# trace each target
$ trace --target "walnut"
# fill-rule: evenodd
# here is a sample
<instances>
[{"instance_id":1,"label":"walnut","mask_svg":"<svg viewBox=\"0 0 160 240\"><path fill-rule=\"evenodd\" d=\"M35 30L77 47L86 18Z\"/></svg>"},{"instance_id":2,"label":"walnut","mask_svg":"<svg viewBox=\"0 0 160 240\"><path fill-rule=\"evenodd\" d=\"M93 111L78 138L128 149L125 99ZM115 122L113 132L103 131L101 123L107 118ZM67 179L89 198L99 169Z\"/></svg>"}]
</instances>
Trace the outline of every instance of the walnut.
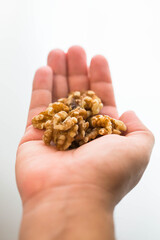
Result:
<instances>
[{"instance_id":1,"label":"walnut","mask_svg":"<svg viewBox=\"0 0 160 240\"><path fill-rule=\"evenodd\" d=\"M60 111L60 112L54 115L53 124L53 129L61 130L65 131L68 130L72 127L77 123L77 118L75 117L71 117L64 111Z\"/></svg>"},{"instance_id":2,"label":"walnut","mask_svg":"<svg viewBox=\"0 0 160 240\"><path fill-rule=\"evenodd\" d=\"M56 103L50 103L48 107L45 111L40 113L40 114L36 116L32 119L32 123L35 128L41 129L45 129L46 127L45 128L46 121L51 120L55 114L55 113L59 113L57 112L62 111L69 112L69 107L64 104L59 102L54 102Z\"/></svg>"},{"instance_id":3,"label":"walnut","mask_svg":"<svg viewBox=\"0 0 160 240\"><path fill-rule=\"evenodd\" d=\"M46 111L45 112L41 112L39 115L35 116L32 120L32 125L36 128L40 129L44 129L46 128L45 126L47 121L52 119L52 117L48 115Z\"/></svg>"},{"instance_id":4,"label":"walnut","mask_svg":"<svg viewBox=\"0 0 160 240\"><path fill-rule=\"evenodd\" d=\"M53 141L56 145L59 150L64 150L68 149L74 140L74 138L77 134L78 130L78 125L76 124L67 131L63 131L53 130Z\"/></svg>"},{"instance_id":5,"label":"walnut","mask_svg":"<svg viewBox=\"0 0 160 240\"><path fill-rule=\"evenodd\" d=\"M46 131L45 131L43 136L43 140L46 145L49 145L52 140L53 130L53 126L52 128L53 124L53 121L52 120L48 120L45 125Z\"/></svg>"},{"instance_id":6,"label":"walnut","mask_svg":"<svg viewBox=\"0 0 160 240\"><path fill-rule=\"evenodd\" d=\"M120 134L126 130L125 124L121 121L112 118L106 115L97 115L103 107L101 100L96 95L93 91L90 90L85 92L76 91L69 94L67 98L61 98L56 102L50 103L47 109L43 112L36 116L32 118L32 123L35 128L41 129L45 129L43 140L46 145L50 145L52 141L56 145L57 149L61 150L65 150L69 148L73 148L78 147L94 139L103 135L112 134Z\"/></svg>"},{"instance_id":7,"label":"walnut","mask_svg":"<svg viewBox=\"0 0 160 240\"><path fill-rule=\"evenodd\" d=\"M83 140L86 134L86 130L87 130L89 126L89 122L86 122L81 115L80 117L79 115L78 120L78 124L79 128L78 129L78 133L75 139L75 141L78 141Z\"/></svg>"},{"instance_id":8,"label":"walnut","mask_svg":"<svg viewBox=\"0 0 160 240\"><path fill-rule=\"evenodd\" d=\"M86 132L86 135L84 139L83 141L82 142L81 140L81 144L82 146L84 140L84 143L86 143L90 141L91 140L95 139L99 134L99 128L92 128L94 129L90 129L90 132L89 130L87 134Z\"/></svg>"},{"instance_id":9,"label":"walnut","mask_svg":"<svg viewBox=\"0 0 160 240\"><path fill-rule=\"evenodd\" d=\"M107 132L107 134L111 134L112 132L112 127L111 118L109 116L105 115L104 116L102 115L97 115L92 117L89 119L89 120L91 127L95 127L93 128L97 127L101 128L105 128ZM102 133L101 135L103 135Z\"/></svg>"},{"instance_id":10,"label":"walnut","mask_svg":"<svg viewBox=\"0 0 160 240\"><path fill-rule=\"evenodd\" d=\"M127 129L125 125L122 121L118 120L112 118L111 120L112 124L112 130L114 134L119 134L120 136L121 132L123 132L127 130Z\"/></svg>"},{"instance_id":11,"label":"walnut","mask_svg":"<svg viewBox=\"0 0 160 240\"><path fill-rule=\"evenodd\" d=\"M92 114L93 115L98 114L101 109L102 109L103 105L100 99L96 95L93 91L89 90L90 91L82 92L78 91L72 92L68 95L68 98L62 98L58 100L60 102L67 105L68 106L72 109L79 107L86 109L88 112L88 116Z\"/></svg>"}]
</instances>

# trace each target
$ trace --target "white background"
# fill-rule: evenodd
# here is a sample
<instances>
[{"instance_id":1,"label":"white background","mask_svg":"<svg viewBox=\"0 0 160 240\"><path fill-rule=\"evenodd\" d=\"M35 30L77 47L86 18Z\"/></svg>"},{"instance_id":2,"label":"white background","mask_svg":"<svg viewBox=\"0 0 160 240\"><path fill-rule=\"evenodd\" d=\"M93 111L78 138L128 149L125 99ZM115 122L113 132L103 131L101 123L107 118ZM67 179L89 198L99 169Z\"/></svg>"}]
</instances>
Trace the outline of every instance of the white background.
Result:
<instances>
[{"instance_id":1,"label":"white background","mask_svg":"<svg viewBox=\"0 0 160 240\"><path fill-rule=\"evenodd\" d=\"M159 83L160 79L160 0L154 0L106 0L102 1L86 0L6 0L1 2L0 15L0 124L1 128L0 133L0 240L16 240L18 236L18 231L22 212L21 203L16 187L14 170L17 145L24 130L30 98L32 82L35 70L41 66L46 64L47 54L52 48L61 48L66 51L72 45L80 45L84 47L88 56L88 64L92 55L101 54L106 56L109 62L115 90L117 103L120 114L125 111L131 109L135 111L142 120L153 132L156 138L156 142L150 163L141 181L135 189L124 198L115 210L115 225L117 240L160 240L160 234L160 153L160 99L159 95L160 87Z\"/></svg>"}]
</instances>

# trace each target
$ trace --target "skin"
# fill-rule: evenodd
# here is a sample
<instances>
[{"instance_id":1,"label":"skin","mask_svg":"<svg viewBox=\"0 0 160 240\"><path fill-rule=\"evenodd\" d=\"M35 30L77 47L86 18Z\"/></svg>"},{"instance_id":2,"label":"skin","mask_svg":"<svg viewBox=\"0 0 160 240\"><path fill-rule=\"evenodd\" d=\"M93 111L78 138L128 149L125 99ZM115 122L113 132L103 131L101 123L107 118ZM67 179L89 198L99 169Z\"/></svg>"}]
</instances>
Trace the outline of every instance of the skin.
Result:
<instances>
[{"instance_id":1,"label":"skin","mask_svg":"<svg viewBox=\"0 0 160 240\"><path fill-rule=\"evenodd\" d=\"M92 58L89 68L87 65L85 52L80 46L72 46L66 54L61 50L57 49L50 52L48 56L48 65L37 70L33 82L33 88L26 130L22 138L17 151L16 169L17 185L22 199L23 207L23 214L20 232L20 239L93 239L114 239L113 212L116 205L139 181L149 161L154 141L153 134L149 131L132 111L125 112L122 116L118 117L109 67L106 59L102 56L98 55ZM32 117L36 115L47 107L49 103L55 101L59 98L64 97L71 91L89 89L95 91L97 95L101 98L104 105L102 113L123 121L127 127L127 131L125 136L113 135L109 135L101 137L76 149L68 151L57 151L54 146L45 146L42 140L43 131L33 128L31 124ZM69 213L64 213L67 207Z\"/></svg>"}]
</instances>

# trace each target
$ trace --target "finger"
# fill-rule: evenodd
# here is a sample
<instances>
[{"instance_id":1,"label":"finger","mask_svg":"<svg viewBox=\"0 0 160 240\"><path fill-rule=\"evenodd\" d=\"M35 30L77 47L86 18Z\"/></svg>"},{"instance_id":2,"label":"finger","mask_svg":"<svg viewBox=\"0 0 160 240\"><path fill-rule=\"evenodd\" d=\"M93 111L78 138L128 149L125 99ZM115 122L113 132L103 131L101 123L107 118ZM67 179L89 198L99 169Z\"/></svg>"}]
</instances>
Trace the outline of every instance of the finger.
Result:
<instances>
[{"instance_id":1,"label":"finger","mask_svg":"<svg viewBox=\"0 0 160 240\"><path fill-rule=\"evenodd\" d=\"M89 77L91 90L95 91L98 96L100 97L104 105L103 112L104 113L116 118L118 117L118 114L115 101L113 88L112 84L111 77L109 69L109 66L106 59L102 56L100 55L98 55L92 58L89 70Z\"/></svg>"},{"instance_id":2,"label":"finger","mask_svg":"<svg viewBox=\"0 0 160 240\"><path fill-rule=\"evenodd\" d=\"M57 100L59 98L66 97L68 93L68 89L67 74L67 68L66 55L63 51L59 49L54 49L56 50L53 50L49 53L47 62L50 67L52 68L53 74L53 95L52 100L53 102Z\"/></svg>"},{"instance_id":3,"label":"finger","mask_svg":"<svg viewBox=\"0 0 160 240\"><path fill-rule=\"evenodd\" d=\"M42 67L36 71L35 76L33 82L33 86L31 100L28 117L27 124L27 128L30 124L31 126L31 121L33 117L34 116L38 114L42 111L44 111L49 104L52 100L52 85L53 75L52 70L50 67L46 66L44 67Z\"/></svg>"},{"instance_id":4,"label":"finger","mask_svg":"<svg viewBox=\"0 0 160 240\"><path fill-rule=\"evenodd\" d=\"M82 91L83 90L88 90L89 88L88 72L87 67L86 54L82 47L76 46L72 46L68 51L67 56L68 70L68 74L69 90L72 91L78 90Z\"/></svg>"}]
</instances>

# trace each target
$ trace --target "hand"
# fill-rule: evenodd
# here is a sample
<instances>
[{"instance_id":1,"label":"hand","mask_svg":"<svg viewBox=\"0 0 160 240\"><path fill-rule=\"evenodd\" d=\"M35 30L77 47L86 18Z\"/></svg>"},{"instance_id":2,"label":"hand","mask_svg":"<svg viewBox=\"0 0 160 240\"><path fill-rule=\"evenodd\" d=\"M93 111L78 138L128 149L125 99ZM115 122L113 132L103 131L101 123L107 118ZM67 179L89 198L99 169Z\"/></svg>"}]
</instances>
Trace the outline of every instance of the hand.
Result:
<instances>
[{"instance_id":1,"label":"hand","mask_svg":"<svg viewBox=\"0 0 160 240\"><path fill-rule=\"evenodd\" d=\"M16 166L17 183L24 206L37 196L44 195L44 196L54 189L63 188L74 188L73 192L75 191L82 192L86 189L99 193L109 199L108 202L112 209L121 199L126 194L138 183L148 163L154 142L154 138L152 134L142 123L132 111L126 112L119 118L115 102L112 83L108 64L105 58L99 55L92 58L89 68L87 67L85 51L79 47L71 47L66 55L62 50L55 50L51 51L48 57L48 66L40 68L35 75L33 83L33 88L30 107L26 130L18 148ZM57 151L55 147L45 145L42 140L43 132L32 127L31 122L32 117L36 115L47 107L50 102L56 101L56 99L67 96L68 92L78 90L87 90L90 89L94 91L101 98L104 105L102 113L121 120L127 125L127 131L125 136L113 135L106 135L88 143L76 149L65 151Z\"/></svg>"}]
</instances>

